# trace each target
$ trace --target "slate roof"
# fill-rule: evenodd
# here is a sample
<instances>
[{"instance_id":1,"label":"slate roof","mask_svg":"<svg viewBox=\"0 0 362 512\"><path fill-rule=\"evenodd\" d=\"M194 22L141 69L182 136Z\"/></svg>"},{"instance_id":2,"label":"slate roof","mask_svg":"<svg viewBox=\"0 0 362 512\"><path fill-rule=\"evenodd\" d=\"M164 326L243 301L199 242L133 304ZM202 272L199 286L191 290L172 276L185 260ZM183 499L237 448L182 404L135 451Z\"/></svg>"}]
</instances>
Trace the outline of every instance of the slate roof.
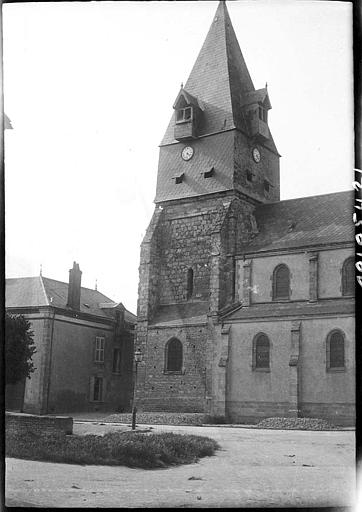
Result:
<instances>
[{"instance_id":1,"label":"slate roof","mask_svg":"<svg viewBox=\"0 0 362 512\"><path fill-rule=\"evenodd\" d=\"M36 277L14 278L6 279L5 298L6 308L34 307L50 306L62 308L66 308L68 293L68 283L63 282L41 276ZM97 290L81 287L80 310L81 312L109 318L107 311L99 306L103 303L109 303L115 307L116 303ZM129 311L125 309L125 320L131 323L136 323L136 317Z\"/></svg>"},{"instance_id":2,"label":"slate roof","mask_svg":"<svg viewBox=\"0 0 362 512\"><path fill-rule=\"evenodd\" d=\"M151 323L152 326L165 327L169 325L181 325L199 323L204 323L206 320L206 316L208 312L208 303L200 301L201 302L190 302L182 304L161 305L157 309L156 314Z\"/></svg>"},{"instance_id":3,"label":"slate roof","mask_svg":"<svg viewBox=\"0 0 362 512\"><path fill-rule=\"evenodd\" d=\"M213 133L238 128L247 133L248 129L242 112L243 100L246 94L255 91L255 89L235 34L225 2L221 1L218 6L217 10L207 36L184 88L190 94L202 102L204 108L203 123L200 129L199 135ZM175 112L172 117L161 144L163 145L177 142L174 137ZM277 152L272 137L269 141L265 141L265 145Z\"/></svg>"},{"instance_id":4,"label":"slate roof","mask_svg":"<svg viewBox=\"0 0 362 512\"><path fill-rule=\"evenodd\" d=\"M255 214L257 225L260 231L251 242L241 248L243 254L256 252L295 247L353 241L354 237L354 227L352 219L354 191L347 191L294 199L259 205L256 209Z\"/></svg>"},{"instance_id":5,"label":"slate roof","mask_svg":"<svg viewBox=\"0 0 362 512\"><path fill-rule=\"evenodd\" d=\"M315 303L303 302L274 303L262 304L254 304L248 307L242 307L236 311L230 314L226 314L222 319L226 321L233 320L261 319L268 318L278 318L286 316L296 317L300 318L304 316L315 315L325 315L354 314L355 308L355 303L354 298L348 299L344 298L341 300L326 300L322 302Z\"/></svg>"},{"instance_id":6,"label":"slate roof","mask_svg":"<svg viewBox=\"0 0 362 512\"><path fill-rule=\"evenodd\" d=\"M183 146L177 145L171 145L163 148L160 154L157 181L155 202L178 199L188 197L192 197L233 189L233 165L234 139L227 133L221 133L214 136L202 139L202 144L198 141L193 141L194 154L191 160L186 162L180 157L180 153ZM182 183L176 185L173 177L177 174L181 174L184 173L184 178ZM205 178L203 173L210 170L214 166L214 172L211 179Z\"/></svg>"},{"instance_id":7,"label":"slate roof","mask_svg":"<svg viewBox=\"0 0 362 512\"><path fill-rule=\"evenodd\" d=\"M267 88L263 88L255 91L249 92L242 96L241 101L242 105L244 106L249 105L255 103L263 103L267 97L269 106L270 104Z\"/></svg>"}]
</instances>

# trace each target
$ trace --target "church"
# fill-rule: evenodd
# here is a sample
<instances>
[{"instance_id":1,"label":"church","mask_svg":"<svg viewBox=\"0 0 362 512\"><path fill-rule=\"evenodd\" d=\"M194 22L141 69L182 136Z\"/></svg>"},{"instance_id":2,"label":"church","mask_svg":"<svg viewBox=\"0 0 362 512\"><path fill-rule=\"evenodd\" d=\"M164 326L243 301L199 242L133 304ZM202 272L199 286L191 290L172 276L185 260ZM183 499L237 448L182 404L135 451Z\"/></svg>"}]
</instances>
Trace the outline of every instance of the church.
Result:
<instances>
[{"instance_id":1,"label":"church","mask_svg":"<svg viewBox=\"0 0 362 512\"><path fill-rule=\"evenodd\" d=\"M349 191L280 201L279 153L268 124L268 114L271 104L267 88L255 89L237 40L225 3L221 0L203 45L187 81L177 94L170 123L161 142L154 212L141 246L137 335L137 344L143 355L143 362L138 369L136 392L137 407L145 411L201 412L236 423L252 423L267 417L307 417L322 418L339 425L352 425L355 419L354 274L354 231L352 222L353 192Z\"/></svg>"}]
</instances>

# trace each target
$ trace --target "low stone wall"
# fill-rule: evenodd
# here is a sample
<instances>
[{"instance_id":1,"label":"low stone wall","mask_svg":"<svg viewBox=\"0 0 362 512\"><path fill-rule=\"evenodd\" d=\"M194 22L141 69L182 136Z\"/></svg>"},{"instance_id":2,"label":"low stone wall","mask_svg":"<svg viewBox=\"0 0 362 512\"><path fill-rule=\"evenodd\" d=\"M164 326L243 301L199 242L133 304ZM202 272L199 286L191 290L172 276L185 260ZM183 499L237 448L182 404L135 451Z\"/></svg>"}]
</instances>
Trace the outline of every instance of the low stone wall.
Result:
<instances>
[{"instance_id":1,"label":"low stone wall","mask_svg":"<svg viewBox=\"0 0 362 512\"><path fill-rule=\"evenodd\" d=\"M73 418L69 417L53 416L44 416L21 413L6 412L5 417L5 428L9 431L15 432L20 434L33 433L58 433L73 434Z\"/></svg>"}]
</instances>

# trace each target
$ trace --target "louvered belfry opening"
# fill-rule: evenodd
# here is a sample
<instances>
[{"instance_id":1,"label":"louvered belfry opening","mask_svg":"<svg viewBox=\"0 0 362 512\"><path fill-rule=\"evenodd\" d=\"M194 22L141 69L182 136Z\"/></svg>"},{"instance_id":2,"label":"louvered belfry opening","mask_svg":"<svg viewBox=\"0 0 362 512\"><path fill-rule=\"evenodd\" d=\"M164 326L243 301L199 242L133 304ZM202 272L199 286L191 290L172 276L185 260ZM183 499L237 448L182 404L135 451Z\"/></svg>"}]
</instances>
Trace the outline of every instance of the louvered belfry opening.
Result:
<instances>
[{"instance_id":1,"label":"louvered belfry opening","mask_svg":"<svg viewBox=\"0 0 362 512\"><path fill-rule=\"evenodd\" d=\"M290 295L290 274L289 270L287 266L281 263L274 271L273 276L273 300L285 299L289 299Z\"/></svg>"}]
</instances>

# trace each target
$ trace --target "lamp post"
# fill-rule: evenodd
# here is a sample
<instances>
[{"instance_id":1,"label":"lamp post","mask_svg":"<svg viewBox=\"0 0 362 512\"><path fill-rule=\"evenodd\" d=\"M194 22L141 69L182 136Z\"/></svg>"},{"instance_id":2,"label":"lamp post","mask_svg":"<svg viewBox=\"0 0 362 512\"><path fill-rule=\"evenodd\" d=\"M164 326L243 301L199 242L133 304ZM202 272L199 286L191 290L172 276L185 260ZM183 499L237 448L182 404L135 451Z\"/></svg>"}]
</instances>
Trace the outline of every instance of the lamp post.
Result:
<instances>
[{"instance_id":1,"label":"lamp post","mask_svg":"<svg viewBox=\"0 0 362 512\"><path fill-rule=\"evenodd\" d=\"M133 392L132 413L132 430L135 430L136 426L136 412L137 410L135 404L136 391L137 379L137 369L138 365L142 360L142 354L140 350L140 348L139 348L135 351L134 355L135 367L135 375Z\"/></svg>"}]
</instances>

